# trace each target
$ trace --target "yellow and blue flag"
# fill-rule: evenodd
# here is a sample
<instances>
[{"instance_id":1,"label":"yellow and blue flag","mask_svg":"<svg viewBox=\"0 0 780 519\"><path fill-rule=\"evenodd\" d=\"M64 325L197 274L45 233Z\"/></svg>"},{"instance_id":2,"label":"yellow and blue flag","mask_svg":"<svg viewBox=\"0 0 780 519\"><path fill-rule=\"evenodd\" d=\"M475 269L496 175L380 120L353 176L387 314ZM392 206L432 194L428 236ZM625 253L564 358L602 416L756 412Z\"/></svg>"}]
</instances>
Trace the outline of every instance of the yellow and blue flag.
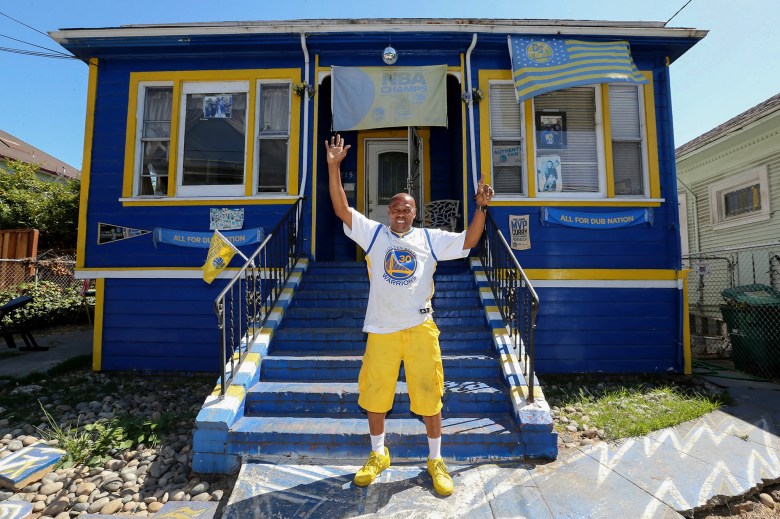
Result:
<instances>
[{"instance_id":1,"label":"yellow and blue flag","mask_svg":"<svg viewBox=\"0 0 780 519\"><path fill-rule=\"evenodd\" d=\"M206 261L202 268L204 281L210 284L229 264L233 256L240 251L235 246L219 232L216 231L211 239Z\"/></svg>"},{"instance_id":2,"label":"yellow and blue flag","mask_svg":"<svg viewBox=\"0 0 780 519\"><path fill-rule=\"evenodd\" d=\"M643 84L648 82L636 67L630 54L628 41L584 41L550 37L509 36L509 43L515 88L518 102L548 92L576 86L600 83L625 82Z\"/></svg>"}]
</instances>

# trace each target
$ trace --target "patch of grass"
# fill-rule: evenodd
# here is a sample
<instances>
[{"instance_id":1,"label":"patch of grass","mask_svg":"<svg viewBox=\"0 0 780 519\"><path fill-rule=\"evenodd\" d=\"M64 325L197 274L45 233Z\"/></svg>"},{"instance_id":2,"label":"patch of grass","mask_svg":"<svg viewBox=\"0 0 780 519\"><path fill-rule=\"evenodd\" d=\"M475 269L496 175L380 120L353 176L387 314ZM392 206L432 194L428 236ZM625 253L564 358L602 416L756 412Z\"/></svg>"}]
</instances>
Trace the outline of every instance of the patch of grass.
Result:
<instances>
[{"instance_id":1,"label":"patch of grass","mask_svg":"<svg viewBox=\"0 0 780 519\"><path fill-rule=\"evenodd\" d=\"M697 418L720 407L724 402L722 395L712 396L670 385L652 388L636 387L625 387L609 388L597 394L581 389L576 397L565 398L561 406L561 416L604 431L606 439L612 440L648 434L647 433ZM559 422L556 427L564 431L568 424Z\"/></svg>"}]
</instances>

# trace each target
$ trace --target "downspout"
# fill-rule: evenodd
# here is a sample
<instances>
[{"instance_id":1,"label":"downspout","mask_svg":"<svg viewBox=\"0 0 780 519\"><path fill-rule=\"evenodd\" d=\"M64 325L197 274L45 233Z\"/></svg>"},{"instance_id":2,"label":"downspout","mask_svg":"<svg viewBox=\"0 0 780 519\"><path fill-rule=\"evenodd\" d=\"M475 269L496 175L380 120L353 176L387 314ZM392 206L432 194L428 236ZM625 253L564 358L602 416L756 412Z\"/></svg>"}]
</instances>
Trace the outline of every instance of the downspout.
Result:
<instances>
[{"instance_id":1,"label":"downspout","mask_svg":"<svg viewBox=\"0 0 780 519\"><path fill-rule=\"evenodd\" d=\"M303 109L304 120L302 145L303 147L302 168L303 168L301 184L299 194L302 199L305 195L308 171L308 147L309 103L310 99L307 91L303 93L304 101L304 111ZM300 33L301 45L305 60L304 69L304 83L309 86L310 73L309 68L310 63L308 50L307 50L305 33Z\"/></svg>"},{"instance_id":2,"label":"downspout","mask_svg":"<svg viewBox=\"0 0 780 519\"><path fill-rule=\"evenodd\" d=\"M477 43L477 34L473 33L472 41L466 53L466 91L469 96L468 110L469 118L470 149L471 155L471 160L472 178L474 193L476 193L478 185L476 155L476 149L474 129L474 119L473 100L471 97L472 82L471 65L471 54Z\"/></svg>"},{"instance_id":3,"label":"downspout","mask_svg":"<svg viewBox=\"0 0 780 519\"><path fill-rule=\"evenodd\" d=\"M695 194L689 186L687 186L678 176L677 181L692 198L693 200L693 221L694 241L696 248L696 252L700 252L699 224L698 221L698 200Z\"/></svg>"}]
</instances>

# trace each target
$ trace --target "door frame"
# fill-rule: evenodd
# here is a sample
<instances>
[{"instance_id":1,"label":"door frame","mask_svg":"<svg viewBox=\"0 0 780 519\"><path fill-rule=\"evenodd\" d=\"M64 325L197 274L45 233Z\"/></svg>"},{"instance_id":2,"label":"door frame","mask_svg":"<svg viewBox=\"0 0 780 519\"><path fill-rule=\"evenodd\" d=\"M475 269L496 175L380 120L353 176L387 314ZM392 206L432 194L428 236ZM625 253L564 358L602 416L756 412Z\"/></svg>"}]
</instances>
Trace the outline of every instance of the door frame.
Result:
<instances>
[{"instance_id":1,"label":"door frame","mask_svg":"<svg viewBox=\"0 0 780 519\"><path fill-rule=\"evenodd\" d=\"M357 195L356 210L362 214L366 214L367 175L366 166L367 155L366 154L367 147L366 140L377 139L402 139L406 140L408 136L407 128L400 128L398 129L364 130L358 131L357 140ZM421 128L416 130L422 140L423 148L424 200L426 203L430 201L430 130L427 128Z\"/></svg>"}]
</instances>

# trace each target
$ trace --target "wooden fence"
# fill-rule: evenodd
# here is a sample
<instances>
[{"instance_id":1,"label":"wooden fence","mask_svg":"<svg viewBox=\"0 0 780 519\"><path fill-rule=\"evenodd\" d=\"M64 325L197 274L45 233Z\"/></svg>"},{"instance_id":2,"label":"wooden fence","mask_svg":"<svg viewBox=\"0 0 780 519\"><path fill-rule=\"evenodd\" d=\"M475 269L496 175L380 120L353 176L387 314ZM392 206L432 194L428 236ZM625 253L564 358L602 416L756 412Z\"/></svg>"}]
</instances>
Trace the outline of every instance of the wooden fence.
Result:
<instances>
[{"instance_id":1,"label":"wooden fence","mask_svg":"<svg viewBox=\"0 0 780 519\"><path fill-rule=\"evenodd\" d=\"M0 259L6 259L11 260L29 258L36 258L37 252L39 233L38 229L13 229L9 230L0 230ZM3 280L3 285L10 286L22 282L27 278L33 276L35 267L32 262L22 268L12 262L0 262L0 280Z\"/></svg>"}]
</instances>

